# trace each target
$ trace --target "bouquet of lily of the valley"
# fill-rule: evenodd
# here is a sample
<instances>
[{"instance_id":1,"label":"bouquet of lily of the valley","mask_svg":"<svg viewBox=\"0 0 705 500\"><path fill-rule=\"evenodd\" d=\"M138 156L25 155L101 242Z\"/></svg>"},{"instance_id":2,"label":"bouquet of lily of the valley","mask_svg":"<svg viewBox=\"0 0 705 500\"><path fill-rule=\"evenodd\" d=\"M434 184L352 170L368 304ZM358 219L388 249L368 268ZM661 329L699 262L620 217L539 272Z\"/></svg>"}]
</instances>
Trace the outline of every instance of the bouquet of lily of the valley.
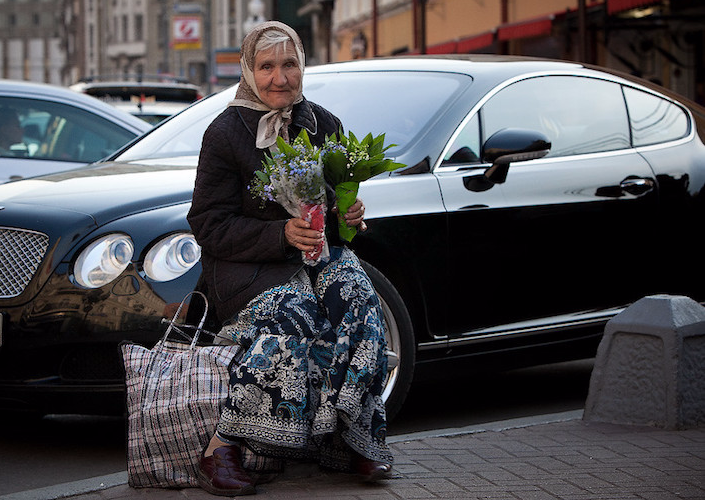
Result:
<instances>
[{"instance_id":1,"label":"bouquet of lily of the valley","mask_svg":"<svg viewBox=\"0 0 705 500\"><path fill-rule=\"evenodd\" d=\"M341 132L327 139L321 154L324 166L325 175L335 188L338 211L338 225L341 238L350 242L357 233L357 228L349 226L343 216L356 201L360 182L364 181L385 171L392 171L405 165L385 157L385 152L394 145L384 146L384 134L373 137L371 133L366 135L361 141L351 132L347 136Z\"/></svg>"},{"instance_id":2,"label":"bouquet of lily of the valley","mask_svg":"<svg viewBox=\"0 0 705 500\"><path fill-rule=\"evenodd\" d=\"M251 193L264 201L274 201L284 207L292 216L301 218L311 223L311 228L322 232L325 224L326 202L325 182L319 149L312 146L306 130L304 128L290 146L281 137L277 138L277 152L265 156L262 170L255 171L255 177L249 188ZM303 252L303 262L312 266L329 255L328 246L325 238L312 252Z\"/></svg>"}]
</instances>

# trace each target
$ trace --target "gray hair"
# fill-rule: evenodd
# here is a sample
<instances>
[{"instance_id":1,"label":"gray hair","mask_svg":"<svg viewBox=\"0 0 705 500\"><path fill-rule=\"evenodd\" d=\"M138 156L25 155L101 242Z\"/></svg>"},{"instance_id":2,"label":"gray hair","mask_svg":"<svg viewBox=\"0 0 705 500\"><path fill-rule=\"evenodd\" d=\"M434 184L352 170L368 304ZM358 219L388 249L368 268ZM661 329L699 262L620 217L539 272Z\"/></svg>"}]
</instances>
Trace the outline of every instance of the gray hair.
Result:
<instances>
[{"instance_id":1,"label":"gray hair","mask_svg":"<svg viewBox=\"0 0 705 500\"><path fill-rule=\"evenodd\" d=\"M267 50L273 47L278 47L286 49L287 45L291 40L289 36L281 31L273 28L262 33L257 42L255 48L255 53Z\"/></svg>"}]
</instances>

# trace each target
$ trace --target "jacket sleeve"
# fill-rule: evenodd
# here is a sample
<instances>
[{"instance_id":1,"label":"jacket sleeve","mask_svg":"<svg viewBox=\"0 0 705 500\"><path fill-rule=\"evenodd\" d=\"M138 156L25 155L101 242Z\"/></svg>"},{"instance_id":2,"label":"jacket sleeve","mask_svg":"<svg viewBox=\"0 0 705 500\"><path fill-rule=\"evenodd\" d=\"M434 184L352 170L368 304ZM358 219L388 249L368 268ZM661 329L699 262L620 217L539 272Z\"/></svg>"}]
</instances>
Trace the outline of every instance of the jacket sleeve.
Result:
<instances>
[{"instance_id":1,"label":"jacket sleeve","mask_svg":"<svg viewBox=\"0 0 705 500\"><path fill-rule=\"evenodd\" d=\"M219 260L254 263L285 260L290 252L284 238L284 226L288 220L265 220L243 215L243 203L259 203L254 200L243 200L243 196L250 196L241 174L248 171L238 158L234 150L235 145L223 128L214 123L207 130L204 136L197 172L191 208L187 217L197 240L205 252Z\"/></svg>"}]
</instances>

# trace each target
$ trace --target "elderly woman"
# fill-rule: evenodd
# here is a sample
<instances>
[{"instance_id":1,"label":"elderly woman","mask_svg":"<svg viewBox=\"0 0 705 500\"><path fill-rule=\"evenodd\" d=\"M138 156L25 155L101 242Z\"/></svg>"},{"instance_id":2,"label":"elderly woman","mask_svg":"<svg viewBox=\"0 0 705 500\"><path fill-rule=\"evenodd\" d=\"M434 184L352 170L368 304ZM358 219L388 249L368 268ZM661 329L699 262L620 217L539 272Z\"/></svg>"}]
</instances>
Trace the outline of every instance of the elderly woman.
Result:
<instances>
[{"instance_id":1,"label":"elderly woman","mask_svg":"<svg viewBox=\"0 0 705 500\"><path fill-rule=\"evenodd\" d=\"M354 253L343 245L337 234L334 191L328 186L328 219L324 233L330 246L330 257L313 266L302 264L301 251L312 251L325 236L303 219L290 216L279 204L257 200L247 189L278 136L289 142L305 128L313 144L321 147L326 136L339 131L342 123L330 112L302 96L304 57L302 42L291 28L279 22L267 22L252 30L242 44L242 80L232 103L212 122L204 136L189 221L203 250L203 284L225 332L242 347L242 354L232 363L229 396L216 432L201 458L199 484L209 492L228 496L254 493L255 476L242 467L241 449L251 450L259 457L314 460L327 467L355 472L368 481L386 478L390 475L392 458L386 443L386 417L381 394L386 371L386 346L379 299ZM359 200L345 215L348 224L362 228L364 207Z\"/></svg>"}]
</instances>

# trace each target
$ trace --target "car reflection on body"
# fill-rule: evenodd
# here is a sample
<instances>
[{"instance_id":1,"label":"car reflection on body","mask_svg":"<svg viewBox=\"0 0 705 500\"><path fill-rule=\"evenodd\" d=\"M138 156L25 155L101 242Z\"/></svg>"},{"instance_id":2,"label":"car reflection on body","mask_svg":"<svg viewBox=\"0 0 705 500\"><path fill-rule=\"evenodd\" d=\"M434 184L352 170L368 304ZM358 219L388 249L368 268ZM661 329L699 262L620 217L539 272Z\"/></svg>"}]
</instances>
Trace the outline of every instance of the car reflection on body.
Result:
<instances>
[{"instance_id":1,"label":"car reflection on body","mask_svg":"<svg viewBox=\"0 0 705 500\"><path fill-rule=\"evenodd\" d=\"M390 370L385 396L391 416L400 409L413 376L430 374L442 363L460 362L467 367L512 367L593 356L606 322L634 300L653 293L683 294L703 301L696 223L702 220L705 161L703 109L638 81L574 63L526 59L471 57L397 58L342 63L308 68L305 77L304 95L334 112L355 135L386 133L389 155L408 166L362 183L368 229L352 242L381 296L388 331ZM0 191L2 256L0 398L12 404L37 405L41 411L122 412L122 400L111 393L122 389L117 343L125 339L152 344L163 330L159 322L196 284L200 273L199 252L186 221L203 131L235 94L232 88L203 100L157 128L107 162L70 172L20 182Z\"/></svg>"},{"instance_id":2,"label":"car reflection on body","mask_svg":"<svg viewBox=\"0 0 705 500\"><path fill-rule=\"evenodd\" d=\"M6 147L0 147L0 182L67 170L100 160L113 153L124 145L151 128L145 122L89 96L81 95L60 87L20 81L0 80L0 128L8 117L18 120L23 134Z\"/></svg>"}]
</instances>

